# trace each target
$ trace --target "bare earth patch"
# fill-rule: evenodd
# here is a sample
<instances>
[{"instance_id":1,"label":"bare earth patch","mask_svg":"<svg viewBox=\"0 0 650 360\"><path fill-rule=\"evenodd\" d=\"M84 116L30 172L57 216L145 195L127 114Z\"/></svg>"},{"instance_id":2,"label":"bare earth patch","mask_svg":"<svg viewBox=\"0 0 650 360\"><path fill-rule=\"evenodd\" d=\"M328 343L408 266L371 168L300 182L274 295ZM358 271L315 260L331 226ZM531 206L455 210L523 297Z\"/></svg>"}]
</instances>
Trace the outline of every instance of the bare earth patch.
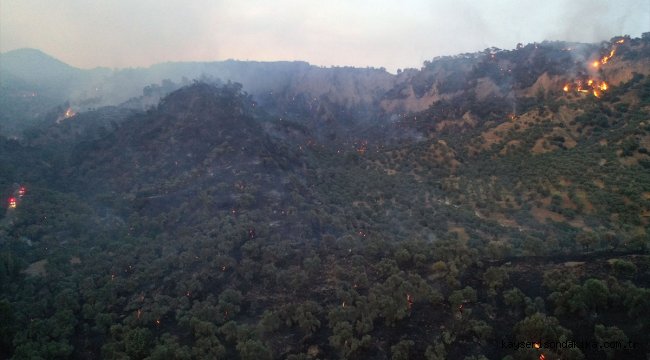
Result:
<instances>
[{"instance_id":1,"label":"bare earth patch","mask_svg":"<svg viewBox=\"0 0 650 360\"><path fill-rule=\"evenodd\" d=\"M47 265L48 261L47 259L43 259L35 262L31 264L24 270L22 272L27 275L32 276L45 276L47 273L45 266Z\"/></svg>"},{"instance_id":2,"label":"bare earth patch","mask_svg":"<svg viewBox=\"0 0 650 360\"><path fill-rule=\"evenodd\" d=\"M542 208L536 207L532 207L531 212L532 216L540 223L546 223L547 219L550 219L557 222L566 222L566 218L562 215L558 213Z\"/></svg>"}]
</instances>

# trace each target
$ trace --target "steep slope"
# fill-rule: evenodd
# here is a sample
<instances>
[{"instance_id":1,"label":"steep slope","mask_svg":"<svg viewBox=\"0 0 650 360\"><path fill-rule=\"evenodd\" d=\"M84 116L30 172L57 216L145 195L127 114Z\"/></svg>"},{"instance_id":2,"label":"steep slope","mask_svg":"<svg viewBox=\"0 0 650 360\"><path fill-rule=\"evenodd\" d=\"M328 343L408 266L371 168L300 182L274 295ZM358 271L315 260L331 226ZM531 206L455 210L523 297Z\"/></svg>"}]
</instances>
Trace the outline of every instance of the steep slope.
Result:
<instances>
[{"instance_id":1,"label":"steep slope","mask_svg":"<svg viewBox=\"0 0 650 360\"><path fill-rule=\"evenodd\" d=\"M524 359L647 358L650 341L650 219L650 155L650 81L646 72L650 36L643 39L616 38L599 46L556 43L532 44L509 52L491 49L484 53L434 60L423 69L401 72L394 88L381 95L384 75L368 69L362 97L347 100L335 92L361 84L336 74L360 75L358 69L315 71L314 76L262 98L246 95L239 84L196 83L173 92L148 111L129 114L115 108L84 112L57 122L63 107L19 140L0 139L0 195L20 197L17 205L7 204L0 225L0 357L29 358L237 359L392 358L462 359L505 358ZM148 101L165 93L164 86L146 88ZM373 101L368 113L359 114L365 101ZM285 64L287 80L293 72L293 64ZM301 83L307 93L290 92ZM16 193L19 185L27 186L27 194ZM315 102L310 92L321 92Z\"/></svg>"},{"instance_id":2,"label":"steep slope","mask_svg":"<svg viewBox=\"0 0 650 360\"><path fill-rule=\"evenodd\" d=\"M114 201L132 206L143 216L166 216L183 208L184 216L176 220L184 224L200 224L215 216L232 215L250 210L260 214L285 202L289 194L298 190L299 185L290 178L300 172L305 160L295 147L289 148L277 136L288 126L269 122L264 114L256 111L250 98L241 92L239 84L227 84L222 87L199 83L179 90L164 98L158 107L121 123L117 129L101 139L80 144L74 150L75 156L72 160L70 177L78 180L78 187L94 197L115 194ZM169 232L179 228L180 224L169 221Z\"/></svg>"},{"instance_id":3,"label":"steep slope","mask_svg":"<svg viewBox=\"0 0 650 360\"><path fill-rule=\"evenodd\" d=\"M646 169L650 159L647 155L650 81L647 76L637 73L631 78L621 77L619 82L610 86L596 97L591 92L567 92L562 89L562 84L569 81L564 73L552 81L545 70L532 86L548 87L532 98L495 96L483 98L463 96L437 101L426 111L409 115L399 122L400 129L419 132L428 140L379 153L374 161L381 169L397 176L410 176L423 183L435 178L449 202L473 212L477 219L490 220L502 227L514 229L528 239L516 246L531 254L539 252L540 244L545 243L544 251L559 252L627 247L644 249L647 242L650 181ZM636 41L627 48L620 48L620 62L627 63L626 52L632 57L648 51L648 43ZM619 59L615 58L601 69L600 76L613 84L614 74L620 73ZM647 57L642 57L633 68L647 70ZM555 242L553 246L542 240L550 238Z\"/></svg>"}]
</instances>

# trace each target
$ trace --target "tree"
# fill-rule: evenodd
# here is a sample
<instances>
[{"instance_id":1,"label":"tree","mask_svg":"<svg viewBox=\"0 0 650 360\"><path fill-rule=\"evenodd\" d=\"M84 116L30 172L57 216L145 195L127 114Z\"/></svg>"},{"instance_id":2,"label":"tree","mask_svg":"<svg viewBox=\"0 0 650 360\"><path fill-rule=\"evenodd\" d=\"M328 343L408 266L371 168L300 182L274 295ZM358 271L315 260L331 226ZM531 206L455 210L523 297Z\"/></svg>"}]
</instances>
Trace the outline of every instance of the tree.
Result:
<instances>
[{"instance_id":1,"label":"tree","mask_svg":"<svg viewBox=\"0 0 650 360\"><path fill-rule=\"evenodd\" d=\"M10 349L15 332L17 328L13 311L11 305L8 301L4 300L0 300L0 348L6 349Z\"/></svg>"},{"instance_id":2,"label":"tree","mask_svg":"<svg viewBox=\"0 0 650 360\"><path fill-rule=\"evenodd\" d=\"M627 344L629 340L625 333L616 326L606 327L601 324L597 324L594 329L594 334L599 344L600 348L604 350L606 354L608 359L614 359L616 351L614 347L609 344L613 344L618 343L623 344Z\"/></svg>"},{"instance_id":3,"label":"tree","mask_svg":"<svg viewBox=\"0 0 650 360\"><path fill-rule=\"evenodd\" d=\"M178 343L177 338L166 333L161 336L160 341L153 349L148 359L153 360L165 360L169 359L174 360L191 360L191 353L188 347L186 346L181 347Z\"/></svg>"},{"instance_id":4,"label":"tree","mask_svg":"<svg viewBox=\"0 0 650 360\"><path fill-rule=\"evenodd\" d=\"M329 337L329 344L338 351L342 358L348 358L358 350L369 345L372 339L369 335L363 335L360 339L354 336L353 327L348 321L342 321L335 324L332 330L333 335Z\"/></svg>"},{"instance_id":5,"label":"tree","mask_svg":"<svg viewBox=\"0 0 650 360\"><path fill-rule=\"evenodd\" d=\"M391 360L409 360L409 355L410 350L415 344L415 342L411 340L401 340L396 344L391 347Z\"/></svg>"},{"instance_id":6,"label":"tree","mask_svg":"<svg viewBox=\"0 0 650 360\"><path fill-rule=\"evenodd\" d=\"M521 311L522 307L523 307L526 296L523 292L517 288L512 288L512 289L504 291L503 294L504 303L509 307L508 311L512 313L517 314Z\"/></svg>"},{"instance_id":7,"label":"tree","mask_svg":"<svg viewBox=\"0 0 650 360\"><path fill-rule=\"evenodd\" d=\"M637 268L635 264L629 261L621 259L615 259L608 261L612 268L614 272L617 276L627 277L631 277L637 272Z\"/></svg>"},{"instance_id":8,"label":"tree","mask_svg":"<svg viewBox=\"0 0 650 360\"><path fill-rule=\"evenodd\" d=\"M588 307L593 311L606 309L609 295L609 290L606 283L600 280L594 279L588 279L583 285L584 297L586 301Z\"/></svg>"},{"instance_id":9,"label":"tree","mask_svg":"<svg viewBox=\"0 0 650 360\"><path fill-rule=\"evenodd\" d=\"M456 290L451 293L448 300L454 312L462 304L466 302L472 302L472 303L477 301L477 297L476 290L468 286L461 290Z\"/></svg>"},{"instance_id":10,"label":"tree","mask_svg":"<svg viewBox=\"0 0 650 360\"><path fill-rule=\"evenodd\" d=\"M446 352L445 348L444 343L441 342L437 340L436 339L433 345L431 345L427 346L425 354L425 358L428 360L445 360L446 358Z\"/></svg>"},{"instance_id":11,"label":"tree","mask_svg":"<svg viewBox=\"0 0 650 360\"><path fill-rule=\"evenodd\" d=\"M593 232L589 231L585 231L576 235L576 242L583 247L587 251L591 249L598 243L598 239L597 235Z\"/></svg>"},{"instance_id":12,"label":"tree","mask_svg":"<svg viewBox=\"0 0 650 360\"><path fill-rule=\"evenodd\" d=\"M242 360L268 360L272 359L272 355L270 351L264 344L257 340L249 339L244 341L237 344L236 348Z\"/></svg>"},{"instance_id":13,"label":"tree","mask_svg":"<svg viewBox=\"0 0 650 360\"><path fill-rule=\"evenodd\" d=\"M320 306L316 303L312 301L308 301L296 307L291 317L292 321L298 324L302 331L308 334L312 334L320 327L321 323L314 314L317 314L320 310Z\"/></svg>"},{"instance_id":14,"label":"tree","mask_svg":"<svg viewBox=\"0 0 650 360\"><path fill-rule=\"evenodd\" d=\"M258 327L262 333L269 334L273 333L273 332L278 330L282 325L282 321L278 313L272 310L265 310L259 323Z\"/></svg>"},{"instance_id":15,"label":"tree","mask_svg":"<svg viewBox=\"0 0 650 360\"><path fill-rule=\"evenodd\" d=\"M562 342L570 339L571 331L561 326L558 319L554 317L547 316L541 313L536 313L515 324L514 330L515 336L518 341L531 342ZM580 350L576 348L570 348L568 349L558 349L560 356L552 357L571 359L584 359L584 356ZM523 354L533 355L529 349L518 350Z\"/></svg>"},{"instance_id":16,"label":"tree","mask_svg":"<svg viewBox=\"0 0 650 360\"><path fill-rule=\"evenodd\" d=\"M148 355L151 348L151 333L148 329L142 328L137 328L128 331L124 338L124 345L126 353L132 358L138 359L142 359Z\"/></svg>"},{"instance_id":17,"label":"tree","mask_svg":"<svg viewBox=\"0 0 650 360\"><path fill-rule=\"evenodd\" d=\"M496 289L503 286L504 282L508 279L508 274L506 270L500 267L489 267L485 272L483 276L483 280L484 284L488 286L488 294L492 297L496 295Z\"/></svg>"},{"instance_id":18,"label":"tree","mask_svg":"<svg viewBox=\"0 0 650 360\"><path fill-rule=\"evenodd\" d=\"M554 312L557 317L565 314L573 314L581 316L587 316L588 306L587 301L583 287L579 285L572 285L567 291L561 292L554 292L549 295L549 299L555 303L555 310Z\"/></svg>"},{"instance_id":19,"label":"tree","mask_svg":"<svg viewBox=\"0 0 650 360\"><path fill-rule=\"evenodd\" d=\"M527 317L515 325L514 330L515 335L518 341L557 341L561 338L568 338L571 334L571 332L561 326L557 318L547 316L541 313L536 313Z\"/></svg>"}]
</instances>

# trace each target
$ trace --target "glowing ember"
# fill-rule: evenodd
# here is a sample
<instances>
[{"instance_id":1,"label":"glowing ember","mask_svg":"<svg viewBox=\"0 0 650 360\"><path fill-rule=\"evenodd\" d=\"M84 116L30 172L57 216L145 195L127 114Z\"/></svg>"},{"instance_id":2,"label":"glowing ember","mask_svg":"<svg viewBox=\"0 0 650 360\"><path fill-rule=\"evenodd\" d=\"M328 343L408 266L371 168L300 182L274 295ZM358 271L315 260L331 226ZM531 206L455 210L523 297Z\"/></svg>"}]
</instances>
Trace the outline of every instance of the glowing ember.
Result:
<instances>
[{"instance_id":1,"label":"glowing ember","mask_svg":"<svg viewBox=\"0 0 650 360\"><path fill-rule=\"evenodd\" d=\"M541 345L539 344L541 343L534 343L533 345L535 349L539 349Z\"/></svg>"},{"instance_id":2,"label":"glowing ember","mask_svg":"<svg viewBox=\"0 0 650 360\"><path fill-rule=\"evenodd\" d=\"M576 80L574 84L574 88L576 92L583 93L590 93L597 97L601 97L608 88L608 86L606 82L593 79L589 79L585 81L581 80ZM564 93L568 93L572 89L572 85L566 83L563 88Z\"/></svg>"},{"instance_id":3,"label":"glowing ember","mask_svg":"<svg viewBox=\"0 0 650 360\"><path fill-rule=\"evenodd\" d=\"M603 96L603 93L609 89L609 86L606 82L599 79L589 79L581 78L573 81L573 84L565 84L563 87L563 91L567 93L574 89L574 91L587 94L590 93L595 97L599 98ZM626 39L619 39L613 43L607 54L592 62L590 64L594 69L599 69L601 65L607 64L616 54L619 45L624 43Z\"/></svg>"},{"instance_id":4,"label":"glowing ember","mask_svg":"<svg viewBox=\"0 0 650 360\"><path fill-rule=\"evenodd\" d=\"M65 118L69 118L75 116L76 114L72 109L70 106L66 111L64 115Z\"/></svg>"}]
</instances>

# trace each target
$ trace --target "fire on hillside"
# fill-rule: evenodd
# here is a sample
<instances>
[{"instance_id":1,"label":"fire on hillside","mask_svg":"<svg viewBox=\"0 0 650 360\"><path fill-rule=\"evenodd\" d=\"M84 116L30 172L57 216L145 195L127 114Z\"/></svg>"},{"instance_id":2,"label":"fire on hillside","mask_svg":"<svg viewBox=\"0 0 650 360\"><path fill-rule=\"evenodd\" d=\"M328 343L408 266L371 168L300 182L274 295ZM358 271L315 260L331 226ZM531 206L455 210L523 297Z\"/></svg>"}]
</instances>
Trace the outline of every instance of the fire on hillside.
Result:
<instances>
[{"instance_id":1,"label":"fire on hillside","mask_svg":"<svg viewBox=\"0 0 650 360\"><path fill-rule=\"evenodd\" d=\"M571 82L567 83L563 86L563 91L566 93L574 92L587 94L591 94L599 99L602 96L604 92L608 90L609 86L604 80L600 79L600 76L597 75L592 77L587 76L583 76L575 79ZM621 38L613 43L611 47L606 54L591 62L591 68L601 71L601 66L607 64L615 56L619 46L625 43L625 39Z\"/></svg>"}]
</instances>

